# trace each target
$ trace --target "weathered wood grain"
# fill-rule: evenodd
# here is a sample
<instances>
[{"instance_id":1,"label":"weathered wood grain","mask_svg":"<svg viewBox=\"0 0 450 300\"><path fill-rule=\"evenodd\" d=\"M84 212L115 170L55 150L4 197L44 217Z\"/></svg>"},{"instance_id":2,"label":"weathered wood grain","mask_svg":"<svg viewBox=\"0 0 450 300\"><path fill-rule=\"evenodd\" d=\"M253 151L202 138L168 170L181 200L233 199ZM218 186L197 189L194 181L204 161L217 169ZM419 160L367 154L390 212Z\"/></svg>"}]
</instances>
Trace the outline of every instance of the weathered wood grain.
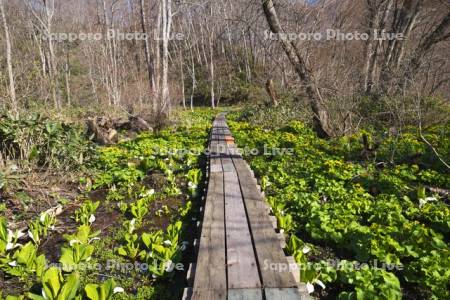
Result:
<instances>
[{"instance_id":1,"label":"weathered wood grain","mask_svg":"<svg viewBox=\"0 0 450 300\"><path fill-rule=\"evenodd\" d=\"M296 300L300 299L302 300L306 300L310 299L309 295L301 292L296 288L284 288L280 289L276 288L266 288L265 291L265 299L268 300Z\"/></svg>"},{"instance_id":2,"label":"weathered wood grain","mask_svg":"<svg viewBox=\"0 0 450 300\"><path fill-rule=\"evenodd\" d=\"M240 188L239 183L238 175L234 166L233 161L226 146L227 153L222 159L222 165L224 169L225 216L225 221L227 244L227 261L228 289L259 288L261 284L259 276L257 262L253 248L251 236L246 213Z\"/></svg>"},{"instance_id":3,"label":"weathered wood grain","mask_svg":"<svg viewBox=\"0 0 450 300\"><path fill-rule=\"evenodd\" d=\"M267 214L267 208L261 195L253 181L251 180L252 176L249 170L246 166L246 162L241 158L233 158L234 163L238 174L244 202L247 210L250 227L256 251L256 254L264 287L283 288L297 287L295 279L288 269L288 267L284 273L269 267L272 265L288 265L288 262L282 249L277 235L272 226L272 223Z\"/></svg>"},{"instance_id":4,"label":"weathered wood grain","mask_svg":"<svg viewBox=\"0 0 450 300\"><path fill-rule=\"evenodd\" d=\"M221 293L226 293L226 278L225 239L224 216L223 173L211 173L204 213L203 226L201 231L199 251L198 255L194 285L194 298L198 290L215 290Z\"/></svg>"},{"instance_id":5,"label":"weathered wood grain","mask_svg":"<svg viewBox=\"0 0 450 300\"><path fill-rule=\"evenodd\" d=\"M191 300L226 300L227 298L227 291L225 290L194 290L192 296Z\"/></svg>"},{"instance_id":6,"label":"weathered wood grain","mask_svg":"<svg viewBox=\"0 0 450 300\"><path fill-rule=\"evenodd\" d=\"M227 254L228 288L256 288L261 286L255 254L253 250L252 241L242 197L239 186L237 175L235 172L224 172L225 190L225 210L226 222Z\"/></svg>"},{"instance_id":7,"label":"weathered wood grain","mask_svg":"<svg viewBox=\"0 0 450 300\"><path fill-rule=\"evenodd\" d=\"M232 290L228 290L228 300L262 300L263 298L263 294L261 289L230 289Z\"/></svg>"},{"instance_id":8,"label":"weathered wood grain","mask_svg":"<svg viewBox=\"0 0 450 300\"><path fill-rule=\"evenodd\" d=\"M199 243L199 249L195 272L195 278L191 298L199 300L215 299L244 300L307 299L307 293L299 290L296 280L287 267L284 273L269 267L274 264L289 264L280 245L279 240L273 226L273 222L268 215L269 209L258 187L253 173L249 166L238 152L230 131L226 123L225 114L219 114L213 122L213 127L210 133L209 154L209 176L208 191L204 206L204 215Z\"/></svg>"}]
</instances>

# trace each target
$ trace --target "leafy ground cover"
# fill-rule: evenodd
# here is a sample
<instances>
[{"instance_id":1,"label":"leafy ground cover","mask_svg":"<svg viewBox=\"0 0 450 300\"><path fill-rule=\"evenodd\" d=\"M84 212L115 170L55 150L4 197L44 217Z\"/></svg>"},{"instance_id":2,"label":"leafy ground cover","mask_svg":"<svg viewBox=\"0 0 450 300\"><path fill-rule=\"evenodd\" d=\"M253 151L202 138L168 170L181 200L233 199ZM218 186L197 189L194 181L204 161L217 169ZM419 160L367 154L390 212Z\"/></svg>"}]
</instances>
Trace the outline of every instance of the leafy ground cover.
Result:
<instances>
[{"instance_id":1,"label":"leafy ground cover","mask_svg":"<svg viewBox=\"0 0 450 300\"><path fill-rule=\"evenodd\" d=\"M8 115L0 115L0 139L1 143L0 148L2 155L11 160L18 160L23 164L27 164L22 167L34 167L41 168L71 170L81 168L93 153L92 148L92 144L85 138L83 128L69 124L52 120L36 113L32 113L18 118L13 118ZM5 184L2 180L0 184Z\"/></svg>"},{"instance_id":2,"label":"leafy ground cover","mask_svg":"<svg viewBox=\"0 0 450 300\"><path fill-rule=\"evenodd\" d=\"M208 131L213 115L208 111L183 114L183 122L156 133L143 133L134 139L126 140L114 146L96 148L89 165L90 171L79 180L80 194L72 201L66 201L60 214L53 211L42 212L26 222L26 226L21 229L10 215L0 218L0 291L0 299L97 299L170 299L179 298L184 286L185 262L189 260L192 231L188 230L196 219L195 207L203 182L202 165L204 161L202 154L207 142Z\"/></svg>"},{"instance_id":3,"label":"leafy ground cover","mask_svg":"<svg viewBox=\"0 0 450 300\"><path fill-rule=\"evenodd\" d=\"M50 208L60 205L71 206L78 193L77 189L79 176L87 171L87 163L92 160L95 154L95 146L86 136L81 126L57 121L35 113L24 114L17 118L13 118L9 115L0 112L0 211L3 216L10 221L12 227L17 228L27 227L29 221L36 218L42 212Z\"/></svg>"},{"instance_id":4,"label":"leafy ground cover","mask_svg":"<svg viewBox=\"0 0 450 300\"><path fill-rule=\"evenodd\" d=\"M362 137L366 135L371 143L372 137L368 131L330 141L321 140L303 123L294 121L281 128L255 126L248 123L242 113L234 113L229 124L239 146L258 150L259 154L244 152L259 180L281 228L288 236L287 254L293 255L299 265L302 281L308 282L308 287L316 296L327 299L450 299L450 250L449 246L450 218L448 191L450 184L450 175L436 158L433 152L413 132L397 136L385 136L375 153L368 157L363 150ZM430 129L426 136L444 157L450 157L450 124ZM265 148L293 148L293 155L265 155Z\"/></svg>"},{"instance_id":5,"label":"leafy ground cover","mask_svg":"<svg viewBox=\"0 0 450 300\"><path fill-rule=\"evenodd\" d=\"M82 134L81 129L37 117L24 121L10 120L1 123L2 149L15 163L2 166L2 196L0 226L0 298L17 299L179 299L184 283L186 262L190 261L193 223L197 219L195 206L203 186L203 153L214 112L207 110L194 113L183 113L178 119L183 121L158 133L145 133L112 146L95 148ZM430 148L419 139L414 131L397 136L386 134L382 140L368 131L329 141L319 140L305 124L291 120L288 126L251 125L245 121L249 114L233 113L229 124L239 145L260 150L258 155L246 155L259 178L279 225L288 236L286 254L293 255L301 267L301 276L316 296L326 299L449 299L450 264L449 247L450 217L448 191L450 184L450 176ZM86 171L77 181L71 195L66 197L55 190L45 206L36 205L35 194L29 192L36 187L22 188L31 181L23 176L24 170L52 168L52 177L76 176L81 165ZM449 128L448 124L427 129L426 137L443 157L450 157ZM264 151L271 148L292 148L293 155ZM60 213L43 209L57 204L62 207ZM367 154L362 137L375 151ZM20 207L13 203L20 198ZM28 143L16 142L22 138Z\"/></svg>"}]
</instances>

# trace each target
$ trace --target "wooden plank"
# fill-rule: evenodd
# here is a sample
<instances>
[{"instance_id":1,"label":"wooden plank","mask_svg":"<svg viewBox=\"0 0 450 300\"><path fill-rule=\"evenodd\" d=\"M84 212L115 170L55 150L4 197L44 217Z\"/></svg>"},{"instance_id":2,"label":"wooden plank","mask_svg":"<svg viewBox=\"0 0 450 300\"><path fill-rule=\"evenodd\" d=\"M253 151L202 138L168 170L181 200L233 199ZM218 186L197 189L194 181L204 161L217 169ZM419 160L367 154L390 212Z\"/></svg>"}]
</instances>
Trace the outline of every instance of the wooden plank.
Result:
<instances>
[{"instance_id":1,"label":"wooden plank","mask_svg":"<svg viewBox=\"0 0 450 300\"><path fill-rule=\"evenodd\" d=\"M211 299L226 299L227 280L226 279L225 235L224 212L223 173L220 155L219 141L221 132L220 127L220 122L216 119L213 123L213 127L211 133L209 147L209 152L210 174L208 188L208 192L205 203L203 225L200 238L198 255L192 299L204 300Z\"/></svg>"},{"instance_id":2,"label":"wooden plank","mask_svg":"<svg viewBox=\"0 0 450 300\"><path fill-rule=\"evenodd\" d=\"M261 287L256 260L244 205L238 181L237 173L235 172L224 172L224 178L225 200L225 213L227 252L227 263L228 285L228 289L251 288L257 288ZM222 158L222 165L230 164L232 158Z\"/></svg>"},{"instance_id":3,"label":"wooden plank","mask_svg":"<svg viewBox=\"0 0 450 300\"><path fill-rule=\"evenodd\" d=\"M223 173L211 173L207 197L205 205L205 210L202 231L201 231L199 251L198 255L194 285L194 297L199 290L214 290L218 293L226 294L226 276L225 239L224 216ZM207 298L197 298L200 299L209 299Z\"/></svg>"},{"instance_id":4,"label":"wooden plank","mask_svg":"<svg viewBox=\"0 0 450 300\"><path fill-rule=\"evenodd\" d=\"M274 216L270 216L269 214L269 219L271 223L273 228L275 229L278 228L277 218Z\"/></svg>"},{"instance_id":5,"label":"wooden plank","mask_svg":"<svg viewBox=\"0 0 450 300\"><path fill-rule=\"evenodd\" d=\"M285 271L274 270L269 267L272 264L283 264L287 266L288 262L280 245L277 235L272 226L272 223L267 214L267 208L261 195L252 179L251 173L245 162L242 158L233 158L234 163L237 171L244 201L248 215L250 227L255 247L257 259L259 264L262 280L264 287L273 288L292 288L297 287L295 279L288 269Z\"/></svg>"},{"instance_id":6,"label":"wooden plank","mask_svg":"<svg viewBox=\"0 0 450 300\"><path fill-rule=\"evenodd\" d=\"M228 290L228 300L262 300L263 298L263 294L261 289L230 289L232 290Z\"/></svg>"},{"instance_id":7,"label":"wooden plank","mask_svg":"<svg viewBox=\"0 0 450 300\"><path fill-rule=\"evenodd\" d=\"M209 161L210 161L210 173L213 173L222 172L222 166L221 162L220 157L217 150L217 145L214 146L216 147L211 147L211 153Z\"/></svg>"},{"instance_id":8,"label":"wooden plank","mask_svg":"<svg viewBox=\"0 0 450 300\"><path fill-rule=\"evenodd\" d=\"M267 288L264 290L265 294L265 299L268 300L299 300L297 299L305 300L310 299L310 298L308 294L302 293L296 288L284 288L280 289L276 288Z\"/></svg>"},{"instance_id":9,"label":"wooden plank","mask_svg":"<svg viewBox=\"0 0 450 300\"><path fill-rule=\"evenodd\" d=\"M286 242L285 238L284 233L280 233L282 232L276 234L280 244L280 246L283 250L286 246Z\"/></svg>"},{"instance_id":10,"label":"wooden plank","mask_svg":"<svg viewBox=\"0 0 450 300\"><path fill-rule=\"evenodd\" d=\"M227 291L225 290L194 290L193 293L191 300L226 300L227 298Z\"/></svg>"},{"instance_id":11,"label":"wooden plank","mask_svg":"<svg viewBox=\"0 0 450 300\"><path fill-rule=\"evenodd\" d=\"M211 132L209 150L211 151L208 195L205 202L203 226L201 236L192 299L201 299L263 299L262 285L266 288L266 299L303 299L302 293L298 289L293 275L287 270L281 273L264 267L271 263L289 263L279 245L277 237L267 213L267 207L261 194L258 190L251 170L239 153L235 152L236 147L232 142L231 133L226 123L224 114L220 114L215 120ZM258 263L261 268L262 282L258 270Z\"/></svg>"},{"instance_id":12,"label":"wooden plank","mask_svg":"<svg viewBox=\"0 0 450 300\"><path fill-rule=\"evenodd\" d=\"M293 256L287 256L286 258L288 262L292 273L297 283L300 283L300 271L298 265L295 260Z\"/></svg>"},{"instance_id":13,"label":"wooden plank","mask_svg":"<svg viewBox=\"0 0 450 300\"><path fill-rule=\"evenodd\" d=\"M222 168L223 168L223 172L231 172L235 173L235 169L233 164L230 159L230 162L223 163Z\"/></svg>"}]
</instances>

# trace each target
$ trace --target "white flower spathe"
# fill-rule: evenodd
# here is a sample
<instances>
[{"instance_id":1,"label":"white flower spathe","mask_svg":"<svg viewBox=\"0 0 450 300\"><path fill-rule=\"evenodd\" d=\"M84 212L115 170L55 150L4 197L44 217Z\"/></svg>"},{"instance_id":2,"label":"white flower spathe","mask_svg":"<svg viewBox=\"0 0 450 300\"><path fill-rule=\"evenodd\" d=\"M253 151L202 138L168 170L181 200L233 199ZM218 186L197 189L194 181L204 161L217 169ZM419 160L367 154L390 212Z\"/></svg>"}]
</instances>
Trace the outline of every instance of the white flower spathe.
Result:
<instances>
[{"instance_id":1,"label":"white flower spathe","mask_svg":"<svg viewBox=\"0 0 450 300\"><path fill-rule=\"evenodd\" d=\"M135 229L136 219L133 219L130 221L129 232L131 234L133 233Z\"/></svg>"},{"instance_id":2,"label":"white flower spathe","mask_svg":"<svg viewBox=\"0 0 450 300\"><path fill-rule=\"evenodd\" d=\"M44 223L47 215L47 213L42 213L40 216L40 222L43 223Z\"/></svg>"},{"instance_id":3,"label":"white flower spathe","mask_svg":"<svg viewBox=\"0 0 450 300\"><path fill-rule=\"evenodd\" d=\"M15 261L11 261L13 262L9 262L8 265L14 267L18 266L17 265L17 262Z\"/></svg>"},{"instance_id":4,"label":"white flower spathe","mask_svg":"<svg viewBox=\"0 0 450 300\"><path fill-rule=\"evenodd\" d=\"M8 242L6 246L6 249L7 251L13 249L15 245L13 243L9 242Z\"/></svg>"},{"instance_id":5,"label":"white flower spathe","mask_svg":"<svg viewBox=\"0 0 450 300\"><path fill-rule=\"evenodd\" d=\"M314 285L308 282L306 285L308 293L310 294L314 292Z\"/></svg>"},{"instance_id":6,"label":"white flower spathe","mask_svg":"<svg viewBox=\"0 0 450 300\"><path fill-rule=\"evenodd\" d=\"M7 242L11 242L13 238L13 232L9 229L7 229L8 234L7 235Z\"/></svg>"},{"instance_id":7,"label":"white flower spathe","mask_svg":"<svg viewBox=\"0 0 450 300\"><path fill-rule=\"evenodd\" d=\"M146 193L142 193L141 192L140 197L144 197L153 196L151 195L155 194L155 190L153 189L151 189L145 192Z\"/></svg>"},{"instance_id":8,"label":"white flower spathe","mask_svg":"<svg viewBox=\"0 0 450 300\"><path fill-rule=\"evenodd\" d=\"M432 201L436 201L438 200L434 197L427 197L424 199L419 199L419 207L421 208L427 203Z\"/></svg>"},{"instance_id":9,"label":"white flower spathe","mask_svg":"<svg viewBox=\"0 0 450 300\"><path fill-rule=\"evenodd\" d=\"M115 294L120 293L124 293L124 289L121 287L116 287L115 289L114 287L113 293Z\"/></svg>"},{"instance_id":10,"label":"white flower spathe","mask_svg":"<svg viewBox=\"0 0 450 300\"><path fill-rule=\"evenodd\" d=\"M320 280L317 279L315 282L316 283L320 286L323 288L321 289L325 289L326 287L324 283Z\"/></svg>"},{"instance_id":11,"label":"white flower spathe","mask_svg":"<svg viewBox=\"0 0 450 300\"><path fill-rule=\"evenodd\" d=\"M11 238L11 241L13 236L15 239L19 239L24 236L25 236L25 233L21 231L17 230L13 235L11 230L12 237Z\"/></svg>"},{"instance_id":12,"label":"white flower spathe","mask_svg":"<svg viewBox=\"0 0 450 300\"><path fill-rule=\"evenodd\" d=\"M33 231L28 230L28 236L36 243L37 242L36 238L32 232Z\"/></svg>"},{"instance_id":13,"label":"white flower spathe","mask_svg":"<svg viewBox=\"0 0 450 300\"><path fill-rule=\"evenodd\" d=\"M94 222L95 222L96 219L94 215L92 214L91 214L88 221L89 221L90 225L91 224Z\"/></svg>"},{"instance_id":14,"label":"white flower spathe","mask_svg":"<svg viewBox=\"0 0 450 300\"><path fill-rule=\"evenodd\" d=\"M72 239L74 240L70 240L69 243L69 244L71 247L78 243L80 243L80 241L76 239Z\"/></svg>"},{"instance_id":15,"label":"white flower spathe","mask_svg":"<svg viewBox=\"0 0 450 300\"><path fill-rule=\"evenodd\" d=\"M93 237L95 238L91 238L89 241L89 244L94 241L99 240L101 239L98 237Z\"/></svg>"}]
</instances>

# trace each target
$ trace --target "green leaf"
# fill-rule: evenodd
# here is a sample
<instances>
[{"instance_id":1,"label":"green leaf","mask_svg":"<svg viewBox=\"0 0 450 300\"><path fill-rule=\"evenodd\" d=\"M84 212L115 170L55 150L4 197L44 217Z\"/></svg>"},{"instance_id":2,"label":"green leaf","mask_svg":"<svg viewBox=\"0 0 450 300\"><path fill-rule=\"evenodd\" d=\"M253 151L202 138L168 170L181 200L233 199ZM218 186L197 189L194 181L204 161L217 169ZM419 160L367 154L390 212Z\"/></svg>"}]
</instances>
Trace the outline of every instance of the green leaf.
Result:
<instances>
[{"instance_id":1,"label":"green leaf","mask_svg":"<svg viewBox=\"0 0 450 300\"><path fill-rule=\"evenodd\" d=\"M33 300L50 300L48 299L52 300L49 298L47 299L39 295L34 294L30 293L28 293L28 298L32 299Z\"/></svg>"},{"instance_id":2,"label":"green leaf","mask_svg":"<svg viewBox=\"0 0 450 300\"><path fill-rule=\"evenodd\" d=\"M101 285L95 284L90 284L86 285L85 290L87 297L91 300L108 300L112 299L116 285L115 281L112 279L110 279L106 281Z\"/></svg>"},{"instance_id":3,"label":"green leaf","mask_svg":"<svg viewBox=\"0 0 450 300\"><path fill-rule=\"evenodd\" d=\"M98 291L99 285L95 284L87 284L85 288L86 295L89 299L94 300L101 300L100 296Z\"/></svg>"},{"instance_id":4,"label":"green leaf","mask_svg":"<svg viewBox=\"0 0 450 300\"><path fill-rule=\"evenodd\" d=\"M55 267L52 267L47 270L44 274L42 279L43 283L43 292L46 298L47 298L51 300L56 300L58 295L61 288L61 282L63 281L61 273L59 269Z\"/></svg>"},{"instance_id":5,"label":"green leaf","mask_svg":"<svg viewBox=\"0 0 450 300\"><path fill-rule=\"evenodd\" d=\"M437 237L433 237L432 239L432 243L435 248L440 249L446 249L447 247L446 243Z\"/></svg>"},{"instance_id":6,"label":"green leaf","mask_svg":"<svg viewBox=\"0 0 450 300\"><path fill-rule=\"evenodd\" d=\"M61 289L60 293L58 296L57 300L71 300L75 298L77 294L80 285L80 281L79 274L77 273L72 273L67 277L66 282Z\"/></svg>"},{"instance_id":7,"label":"green leaf","mask_svg":"<svg viewBox=\"0 0 450 300\"><path fill-rule=\"evenodd\" d=\"M21 295L19 296L7 296L5 300L21 300L25 299L25 297ZM0 295L0 299L2 299L1 294Z\"/></svg>"},{"instance_id":8,"label":"green leaf","mask_svg":"<svg viewBox=\"0 0 450 300\"><path fill-rule=\"evenodd\" d=\"M425 187L421 186L419 186L417 192L417 198L420 199L424 199L426 198L426 194Z\"/></svg>"},{"instance_id":9,"label":"green leaf","mask_svg":"<svg viewBox=\"0 0 450 300\"><path fill-rule=\"evenodd\" d=\"M355 300L356 298L355 293L353 292L341 292L338 296L338 300Z\"/></svg>"},{"instance_id":10,"label":"green leaf","mask_svg":"<svg viewBox=\"0 0 450 300\"><path fill-rule=\"evenodd\" d=\"M126 250L122 247L121 247L117 249L118 254L122 256L127 256L128 254Z\"/></svg>"},{"instance_id":11,"label":"green leaf","mask_svg":"<svg viewBox=\"0 0 450 300\"><path fill-rule=\"evenodd\" d=\"M59 262L62 264L63 270L69 272L73 270L73 268L76 264L74 257L74 250L71 248L64 247L62 248L61 249L61 256Z\"/></svg>"},{"instance_id":12,"label":"green leaf","mask_svg":"<svg viewBox=\"0 0 450 300\"><path fill-rule=\"evenodd\" d=\"M4 217L0 217L0 240L5 241L7 241L8 234L7 229L7 223L5 218Z\"/></svg>"},{"instance_id":13,"label":"green leaf","mask_svg":"<svg viewBox=\"0 0 450 300\"><path fill-rule=\"evenodd\" d=\"M46 267L46 259L44 254L43 254L39 256L38 256L35 261L36 275L38 278L42 278Z\"/></svg>"},{"instance_id":14,"label":"green leaf","mask_svg":"<svg viewBox=\"0 0 450 300\"><path fill-rule=\"evenodd\" d=\"M6 250L6 249L8 242L8 236L6 219L4 217L0 217L0 254L3 254Z\"/></svg>"},{"instance_id":15,"label":"green leaf","mask_svg":"<svg viewBox=\"0 0 450 300\"><path fill-rule=\"evenodd\" d=\"M39 151L36 145L34 145L31 150L29 154L28 159L31 161L35 159L39 155Z\"/></svg>"},{"instance_id":16,"label":"green leaf","mask_svg":"<svg viewBox=\"0 0 450 300\"><path fill-rule=\"evenodd\" d=\"M29 242L27 244L23 246L20 250L16 252L14 256L18 263L24 265L28 267L31 267L36 257L37 250L36 246L33 243Z\"/></svg>"}]
</instances>

